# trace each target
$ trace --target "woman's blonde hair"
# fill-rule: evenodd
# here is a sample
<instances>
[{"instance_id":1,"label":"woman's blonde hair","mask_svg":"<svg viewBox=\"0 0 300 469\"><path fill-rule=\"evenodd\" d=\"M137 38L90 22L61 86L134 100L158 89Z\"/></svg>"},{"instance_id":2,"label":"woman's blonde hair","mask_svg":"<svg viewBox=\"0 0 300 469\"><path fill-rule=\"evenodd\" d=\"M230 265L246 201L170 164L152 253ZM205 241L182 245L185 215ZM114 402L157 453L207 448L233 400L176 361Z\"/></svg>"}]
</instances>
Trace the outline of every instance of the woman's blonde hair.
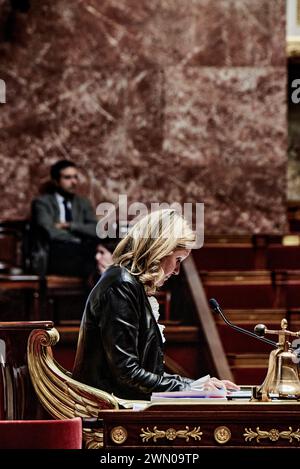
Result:
<instances>
[{"instance_id":1,"label":"woman's blonde hair","mask_svg":"<svg viewBox=\"0 0 300 469\"><path fill-rule=\"evenodd\" d=\"M162 259L177 249L191 249L195 242L195 233L190 227L185 219L175 209L163 209L154 211L140 219L129 231L125 238L119 242L113 254L113 263L116 265L124 266L130 273L138 277L140 281L144 284L145 291L149 294L155 293L157 286L164 277L164 272L160 265Z\"/></svg>"}]
</instances>

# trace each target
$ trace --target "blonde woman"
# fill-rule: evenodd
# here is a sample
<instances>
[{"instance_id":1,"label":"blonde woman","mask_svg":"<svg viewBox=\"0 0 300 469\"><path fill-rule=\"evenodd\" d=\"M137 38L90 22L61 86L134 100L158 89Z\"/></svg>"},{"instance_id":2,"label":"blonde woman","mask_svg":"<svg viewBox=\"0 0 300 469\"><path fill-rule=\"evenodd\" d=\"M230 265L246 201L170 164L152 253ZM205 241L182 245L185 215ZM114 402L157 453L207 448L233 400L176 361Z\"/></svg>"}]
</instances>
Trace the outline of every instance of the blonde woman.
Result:
<instances>
[{"instance_id":1,"label":"blonde woman","mask_svg":"<svg viewBox=\"0 0 300 469\"><path fill-rule=\"evenodd\" d=\"M133 226L126 236L117 246L113 255L113 263L104 273L90 294L86 306L81 325L73 374L75 379L108 392L125 399L149 399L152 392L175 391L184 391L190 389L194 381L188 378L164 373L163 348L164 337L162 327L157 323L158 313L158 304L154 296L157 289L171 276L179 273L180 265L190 253L195 241L195 234L188 225L185 219L174 210L167 209L153 212L143 218ZM203 382L206 389L215 389L221 387L237 388L233 383L208 377Z\"/></svg>"}]
</instances>

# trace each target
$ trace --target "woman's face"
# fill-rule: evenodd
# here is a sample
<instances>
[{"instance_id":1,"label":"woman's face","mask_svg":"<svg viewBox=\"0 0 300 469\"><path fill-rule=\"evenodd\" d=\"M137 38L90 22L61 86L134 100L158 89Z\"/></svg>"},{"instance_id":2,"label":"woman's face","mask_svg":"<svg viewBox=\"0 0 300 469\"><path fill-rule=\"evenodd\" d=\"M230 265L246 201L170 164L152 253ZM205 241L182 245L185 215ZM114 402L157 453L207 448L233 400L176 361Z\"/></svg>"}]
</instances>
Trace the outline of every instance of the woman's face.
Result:
<instances>
[{"instance_id":1,"label":"woman's face","mask_svg":"<svg viewBox=\"0 0 300 469\"><path fill-rule=\"evenodd\" d=\"M182 261L186 258L187 258L191 251L190 249L179 249L174 251L167 256L164 257L161 261L160 265L162 268L164 272L164 278L162 282L157 286L160 286L167 281L171 275L178 275L180 270L180 265Z\"/></svg>"},{"instance_id":2,"label":"woman's face","mask_svg":"<svg viewBox=\"0 0 300 469\"><path fill-rule=\"evenodd\" d=\"M99 271L101 274L105 271L108 266L112 264L112 255L110 251L100 244L97 247L95 258L97 263L97 267Z\"/></svg>"}]
</instances>

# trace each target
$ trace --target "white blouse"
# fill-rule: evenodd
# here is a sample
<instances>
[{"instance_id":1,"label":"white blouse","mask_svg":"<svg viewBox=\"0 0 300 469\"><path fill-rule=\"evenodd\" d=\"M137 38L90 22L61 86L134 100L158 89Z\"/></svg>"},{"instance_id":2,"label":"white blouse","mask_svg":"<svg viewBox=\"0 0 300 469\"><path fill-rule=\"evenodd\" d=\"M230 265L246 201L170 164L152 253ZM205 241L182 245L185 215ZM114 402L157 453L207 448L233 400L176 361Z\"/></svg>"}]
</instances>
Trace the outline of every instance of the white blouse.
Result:
<instances>
[{"instance_id":1,"label":"white blouse","mask_svg":"<svg viewBox=\"0 0 300 469\"><path fill-rule=\"evenodd\" d=\"M165 340L164 332L165 326L161 324L158 323L159 317L160 316L159 309L159 304L157 300L154 296L153 296L148 297L148 298L154 317L157 322L158 327L162 338L163 343L164 343L166 339Z\"/></svg>"}]
</instances>

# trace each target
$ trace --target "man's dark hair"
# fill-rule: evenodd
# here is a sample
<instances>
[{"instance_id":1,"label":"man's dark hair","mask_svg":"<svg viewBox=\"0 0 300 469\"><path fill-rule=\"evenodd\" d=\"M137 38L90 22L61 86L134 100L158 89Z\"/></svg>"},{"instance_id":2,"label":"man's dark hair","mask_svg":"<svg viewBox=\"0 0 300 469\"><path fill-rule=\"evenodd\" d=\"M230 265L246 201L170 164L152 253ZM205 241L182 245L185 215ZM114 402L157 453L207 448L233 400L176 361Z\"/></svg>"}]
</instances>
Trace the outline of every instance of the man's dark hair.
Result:
<instances>
[{"instance_id":1,"label":"man's dark hair","mask_svg":"<svg viewBox=\"0 0 300 469\"><path fill-rule=\"evenodd\" d=\"M59 181L60 177L60 172L66 168L70 167L74 167L77 168L76 164L75 163L65 159L61 160L60 160L51 166L50 170L51 178L52 180Z\"/></svg>"}]
</instances>

